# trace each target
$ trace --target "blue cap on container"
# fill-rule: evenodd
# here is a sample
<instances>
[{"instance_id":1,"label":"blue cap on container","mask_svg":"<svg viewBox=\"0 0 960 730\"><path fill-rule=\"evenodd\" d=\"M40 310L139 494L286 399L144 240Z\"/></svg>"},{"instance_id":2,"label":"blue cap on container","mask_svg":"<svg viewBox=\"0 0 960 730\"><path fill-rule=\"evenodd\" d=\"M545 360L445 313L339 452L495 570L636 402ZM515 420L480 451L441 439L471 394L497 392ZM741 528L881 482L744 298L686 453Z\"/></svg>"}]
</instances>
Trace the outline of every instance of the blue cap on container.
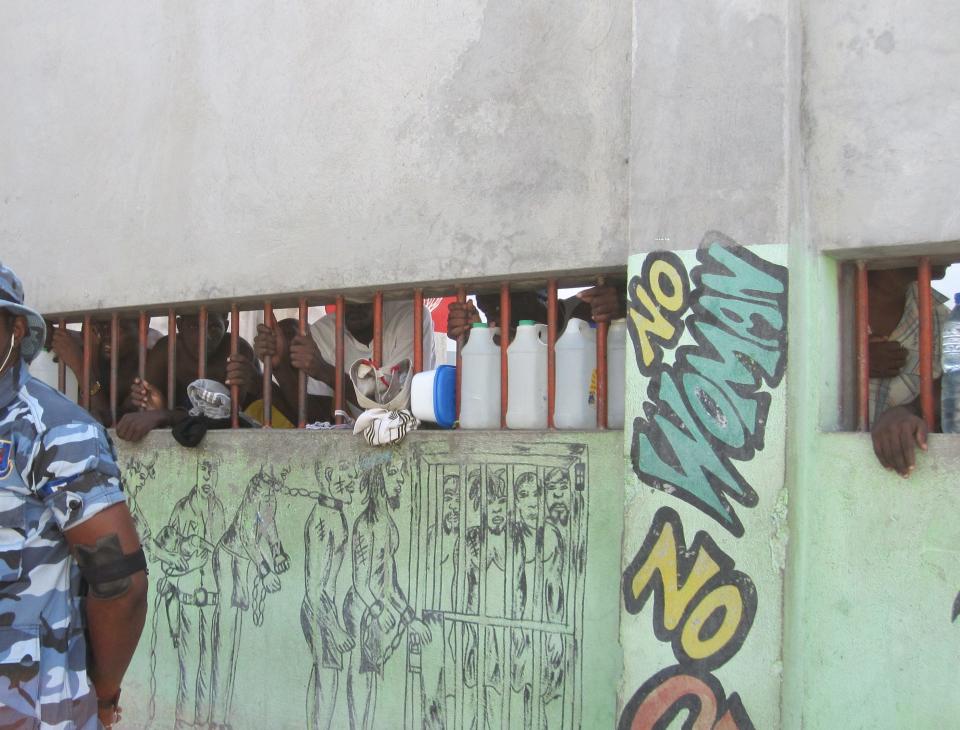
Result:
<instances>
[{"instance_id":1,"label":"blue cap on container","mask_svg":"<svg viewBox=\"0 0 960 730\"><path fill-rule=\"evenodd\" d=\"M437 366L434 381L434 411L437 418L437 424L443 428L452 428L456 420L456 367L448 365Z\"/></svg>"},{"instance_id":2,"label":"blue cap on container","mask_svg":"<svg viewBox=\"0 0 960 730\"><path fill-rule=\"evenodd\" d=\"M956 305L960 306L960 293L956 293L954 297L955 306Z\"/></svg>"}]
</instances>

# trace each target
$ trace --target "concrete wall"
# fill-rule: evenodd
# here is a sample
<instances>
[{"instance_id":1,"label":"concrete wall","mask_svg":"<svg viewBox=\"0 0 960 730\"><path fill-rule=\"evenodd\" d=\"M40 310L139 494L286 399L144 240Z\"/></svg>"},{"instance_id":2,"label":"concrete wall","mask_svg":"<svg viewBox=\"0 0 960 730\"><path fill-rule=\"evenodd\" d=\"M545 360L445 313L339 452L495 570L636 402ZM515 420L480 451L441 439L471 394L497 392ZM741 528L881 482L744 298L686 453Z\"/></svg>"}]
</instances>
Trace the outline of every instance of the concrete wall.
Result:
<instances>
[{"instance_id":1,"label":"concrete wall","mask_svg":"<svg viewBox=\"0 0 960 730\"><path fill-rule=\"evenodd\" d=\"M122 445L120 453L129 499L151 567L151 607L141 645L125 681L125 722L129 727L338 728L470 728L474 718L486 718L481 728L609 728L615 724L616 690L623 662L618 646L618 580L622 518L622 439L619 432L552 434L411 434L398 448L372 448L350 433L210 432L200 449L181 449L167 433L153 433L139 446Z\"/></svg>"},{"instance_id":2,"label":"concrete wall","mask_svg":"<svg viewBox=\"0 0 960 730\"><path fill-rule=\"evenodd\" d=\"M624 265L627 257L627 180L631 5L623 0L532 2L495 0L388 3L130 3L119 1L92 4L6 3L0 10L0 95L5 110L0 121L0 229L5 261L20 272L34 305L52 311L521 273Z\"/></svg>"},{"instance_id":3,"label":"concrete wall","mask_svg":"<svg viewBox=\"0 0 960 730\"><path fill-rule=\"evenodd\" d=\"M804 0L803 95L802 117L812 240L822 248L847 248L960 240L960 100L960 47L955 41L960 28L960 7L949 0L936 0L918 5L897 2L837 3L826 0Z\"/></svg>"}]
</instances>

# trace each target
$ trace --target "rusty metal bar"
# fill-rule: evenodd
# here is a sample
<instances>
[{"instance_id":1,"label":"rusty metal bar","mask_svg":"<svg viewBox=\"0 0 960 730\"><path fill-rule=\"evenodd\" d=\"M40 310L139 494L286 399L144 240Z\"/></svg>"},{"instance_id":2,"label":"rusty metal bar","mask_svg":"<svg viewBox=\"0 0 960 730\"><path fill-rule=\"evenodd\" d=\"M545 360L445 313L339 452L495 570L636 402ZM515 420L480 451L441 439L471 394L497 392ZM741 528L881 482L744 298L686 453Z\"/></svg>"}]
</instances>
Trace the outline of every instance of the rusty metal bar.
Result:
<instances>
[{"instance_id":1,"label":"rusty metal bar","mask_svg":"<svg viewBox=\"0 0 960 730\"><path fill-rule=\"evenodd\" d=\"M335 330L335 357L334 402L335 411L345 411L344 376L344 368L345 352L344 339L345 299L342 295L336 297ZM342 424L344 420L342 415L335 413L335 424Z\"/></svg>"},{"instance_id":2,"label":"rusty metal bar","mask_svg":"<svg viewBox=\"0 0 960 730\"><path fill-rule=\"evenodd\" d=\"M461 404L462 378L462 351L468 337L469 332L460 335L457 341L456 362L456 393L455 406L457 419L459 419ZM457 287L457 302L463 305L466 301L466 288L462 285Z\"/></svg>"},{"instance_id":3,"label":"rusty metal bar","mask_svg":"<svg viewBox=\"0 0 960 730\"><path fill-rule=\"evenodd\" d=\"M596 377L596 390L597 428L603 430L608 427L608 360L607 356L609 321L597 322L596 358L597 362ZM601 275L596 282L598 286L605 286L605 279Z\"/></svg>"},{"instance_id":4,"label":"rusty metal bar","mask_svg":"<svg viewBox=\"0 0 960 730\"><path fill-rule=\"evenodd\" d=\"M380 367L383 363L382 357L383 353L383 295L381 291L377 291L374 296L373 307L373 345L372 358L375 366Z\"/></svg>"},{"instance_id":5,"label":"rusty metal bar","mask_svg":"<svg viewBox=\"0 0 960 730\"><path fill-rule=\"evenodd\" d=\"M263 408L262 425L265 428L272 428L272 358L268 357L263 360L262 387L262 404ZM273 313L272 301L266 300L263 305L263 315L264 323L269 327L273 329L275 333L278 326Z\"/></svg>"},{"instance_id":6,"label":"rusty metal bar","mask_svg":"<svg viewBox=\"0 0 960 730\"><path fill-rule=\"evenodd\" d=\"M423 292L420 288L414 290L413 303L413 349L414 357L413 368L414 374L421 372L423 368Z\"/></svg>"},{"instance_id":7,"label":"rusty metal bar","mask_svg":"<svg viewBox=\"0 0 960 730\"><path fill-rule=\"evenodd\" d=\"M596 345L597 353L596 389L597 424L598 429L605 430L608 426L608 369L607 346L609 323L605 321L597 323L597 341Z\"/></svg>"},{"instance_id":8,"label":"rusty metal bar","mask_svg":"<svg viewBox=\"0 0 960 730\"><path fill-rule=\"evenodd\" d=\"M554 414L556 398L556 349L558 323L557 302L557 279L549 279L547 290L547 409L547 425L549 429L554 429Z\"/></svg>"},{"instance_id":9,"label":"rusty metal bar","mask_svg":"<svg viewBox=\"0 0 960 730\"><path fill-rule=\"evenodd\" d=\"M858 426L861 431L868 431L870 427L869 416L869 398L870 392L869 369L869 314L868 275L865 262L858 260L857 265L856 287L856 341L857 363Z\"/></svg>"},{"instance_id":10,"label":"rusty metal bar","mask_svg":"<svg viewBox=\"0 0 960 730\"><path fill-rule=\"evenodd\" d=\"M500 293L500 320L498 324L500 328L500 366L501 420L501 428L506 428L506 417L508 405L508 358L509 336L509 326L511 319L511 308L510 285L506 282L502 282Z\"/></svg>"},{"instance_id":11,"label":"rusty metal bar","mask_svg":"<svg viewBox=\"0 0 960 730\"><path fill-rule=\"evenodd\" d=\"M111 316L110 333L110 372L109 376L111 425L115 427L117 423L118 405L119 398L118 389L118 384L119 342L120 337L119 314L115 312Z\"/></svg>"},{"instance_id":12,"label":"rusty metal bar","mask_svg":"<svg viewBox=\"0 0 960 730\"><path fill-rule=\"evenodd\" d=\"M83 317L82 348L82 381L80 385L81 404L84 409L89 410L91 405L91 393L90 395L93 349L92 316L88 314Z\"/></svg>"},{"instance_id":13,"label":"rusty metal bar","mask_svg":"<svg viewBox=\"0 0 960 730\"><path fill-rule=\"evenodd\" d=\"M933 388L933 307L931 288L931 269L929 257L921 257L918 269L919 342L919 365L921 410L922 416L929 430L933 430L935 426L935 414Z\"/></svg>"},{"instance_id":14,"label":"rusty metal bar","mask_svg":"<svg viewBox=\"0 0 960 730\"><path fill-rule=\"evenodd\" d=\"M147 347L148 324L149 320L145 311L139 311L138 334L138 375L141 381L145 381L146 371Z\"/></svg>"},{"instance_id":15,"label":"rusty metal bar","mask_svg":"<svg viewBox=\"0 0 960 730\"><path fill-rule=\"evenodd\" d=\"M297 405L298 419L298 428L305 429L307 422L307 373L303 370L298 370L298 401ZM308 299L304 297L299 300L298 319L298 334L301 336L307 336L308 316Z\"/></svg>"},{"instance_id":16,"label":"rusty metal bar","mask_svg":"<svg viewBox=\"0 0 960 730\"><path fill-rule=\"evenodd\" d=\"M174 410L176 406L176 349L177 345L176 314L175 309L171 307L168 310L167 320L168 333L167 348L167 381L166 385L167 393L167 409Z\"/></svg>"},{"instance_id":17,"label":"rusty metal bar","mask_svg":"<svg viewBox=\"0 0 960 730\"><path fill-rule=\"evenodd\" d=\"M61 393L65 393L66 389L66 365L62 358L58 358L58 389ZM58 322L58 329L65 332L67 328L66 318L60 318Z\"/></svg>"},{"instance_id":18,"label":"rusty metal bar","mask_svg":"<svg viewBox=\"0 0 960 730\"><path fill-rule=\"evenodd\" d=\"M198 315L198 348L197 352L198 360L198 372L197 376L200 380L206 378L207 353L208 321L208 311L206 306L201 306Z\"/></svg>"},{"instance_id":19,"label":"rusty metal bar","mask_svg":"<svg viewBox=\"0 0 960 730\"><path fill-rule=\"evenodd\" d=\"M234 302L231 307L230 320L230 352L231 358L236 356L239 351L239 337L240 319L239 306ZM230 388L231 398L231 429L239 429L240 396L238 384L231 384Z\"/></svg>"}]
</instances>

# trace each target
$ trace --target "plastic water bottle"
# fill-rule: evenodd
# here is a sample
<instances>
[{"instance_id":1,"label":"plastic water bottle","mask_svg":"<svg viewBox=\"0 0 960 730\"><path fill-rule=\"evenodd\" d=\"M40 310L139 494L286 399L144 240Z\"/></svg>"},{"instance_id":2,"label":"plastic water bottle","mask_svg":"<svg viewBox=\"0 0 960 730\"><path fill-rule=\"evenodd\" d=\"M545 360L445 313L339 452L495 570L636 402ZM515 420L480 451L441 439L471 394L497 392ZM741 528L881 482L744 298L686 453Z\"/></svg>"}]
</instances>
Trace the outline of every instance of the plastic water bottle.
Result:
<instances>
[{"instance_id":1,"label":"plastic water bottle","mask_svg":"<svg viewBox=\"0 0 960 730\"><path fill-rule=\"evenodd\" d=\"M608 363L608 427L612 429L620 429L624 427L625 417L625 376L626 354L626 336L627 328L625 319L618 319L611 322L608 332L607 347Z\"/></svg>"},{"instance_id":2,"label":"plastic water bottle","mask_svg":"<svg viewBox=\"0 0 960 730\"><path fill-rule=\"evenodd\" d=\"M553 424L559 429L595 429L597 425L595 388L596 376L596 332L587 321L577 318L571 318L555 346L556 360L556 400Z\"/></svg>"},{"instance_id":3,"label":"plastic water bottle","mask_svg":"<svg viewBox=\"0 0 960 730\"><path fill-rule=\"evenodd\" d=\"M500 348L492 342L495 329L490 329L486 323L473 323L469 338L462 351L461 404L459 423L461 429L497 429L500 425Z\"/></svg>"},{"instance_id":4,"label":"plastic water bottle","mask_svg":"<svg viewBox=\"0 0 960 730\"><path fill-rule=\"evenodd\" d=\"M955 305L948 319L943 325L942 338L942 368L943 372L941 385L942 391L941 411L942 431L946 433L960 433L960 292L954 297Z\"/></svg>"},{"instance_id":5,"label":"plastic water bottle","mask_svg":"<svg viewBox=\"0 0 960 730\"><path fill-rule=\"evenodd\" d=\"M547 425L547 361L546 326L530 320L521 320L518 325L515 338L508 349L508 407L506 417L506 427L513 429L545 429Z\"/></svg>"}]
</instances>

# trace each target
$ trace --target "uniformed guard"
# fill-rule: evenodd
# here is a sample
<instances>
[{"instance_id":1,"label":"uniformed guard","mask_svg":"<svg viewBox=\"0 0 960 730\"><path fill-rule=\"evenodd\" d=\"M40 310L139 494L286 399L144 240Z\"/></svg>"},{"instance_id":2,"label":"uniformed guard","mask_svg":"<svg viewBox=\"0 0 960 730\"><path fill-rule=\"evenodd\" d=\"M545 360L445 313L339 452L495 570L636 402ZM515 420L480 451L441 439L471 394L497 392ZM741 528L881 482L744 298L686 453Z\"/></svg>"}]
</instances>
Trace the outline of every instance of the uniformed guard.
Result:
<instances>
[{"instance_id":1,"label":"uniformed guard","mask_svg":"<svg viewBox=\"0 0 960 730\"><path fill-rule=\"evenodd\" d=\"M45 326L41 315L23 304L23 286L12 271L0 263L0 728L46 728L90 730L112 726L119 718L120 683L136 647L145 620L147 584L143 552L124 498L114 448L103 428L87 412L29 374L28 366L44 344Z\"/></svg>"}]
</instances>

